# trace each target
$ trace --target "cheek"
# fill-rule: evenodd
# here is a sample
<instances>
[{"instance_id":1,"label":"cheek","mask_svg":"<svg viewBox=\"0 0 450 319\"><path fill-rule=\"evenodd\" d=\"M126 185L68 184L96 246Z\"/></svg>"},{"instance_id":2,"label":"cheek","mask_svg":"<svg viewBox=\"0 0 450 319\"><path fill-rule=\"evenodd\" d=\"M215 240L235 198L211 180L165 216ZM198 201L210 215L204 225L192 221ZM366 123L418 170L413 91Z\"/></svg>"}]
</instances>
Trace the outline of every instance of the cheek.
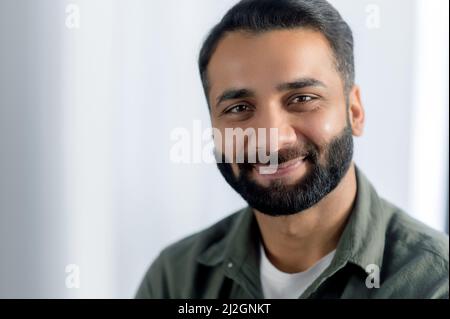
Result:
<instances>
[{"instance_id":1,"label":"cheek","mask_svg":"<svg viewBox=\"0 0 450 319\"><path fill-rule=\"evenodd\" d=\"M309 116L307 120L302 121L302 128L299 128L304 135L316 145L324 145L328 143L345 128L345 117L342 112L330 111L327 112L323 111L324 112L319 112L313 115Z\"/></svg>"},{"instance_id":2,"label":"cheek","mask_svg":"<svg viewBox=\"0 0 450 319\"><path fill-rule=\"evenodd\" d=\"M213 123L213 138L215 150L220 154L224 155L229 154L233 154L228 152L232 151L232 149L227 149L227 146L225 142L225 136L224 129L218 126Z\"/></svg>"},{"instance_id":3,"label":"cheek","mask_svg":"<svg viewBox=\"0 0 450 319\"><path fill-rule=\"evenodd\" d=\"M213 138L215 149L218 153L224 155L226 160L233 163L238 159L237 155L242 155L245 149L245 143L246 139L237 132L234 131L233 128L214 125L213 130Z\"/></svg>"}]
</instances>

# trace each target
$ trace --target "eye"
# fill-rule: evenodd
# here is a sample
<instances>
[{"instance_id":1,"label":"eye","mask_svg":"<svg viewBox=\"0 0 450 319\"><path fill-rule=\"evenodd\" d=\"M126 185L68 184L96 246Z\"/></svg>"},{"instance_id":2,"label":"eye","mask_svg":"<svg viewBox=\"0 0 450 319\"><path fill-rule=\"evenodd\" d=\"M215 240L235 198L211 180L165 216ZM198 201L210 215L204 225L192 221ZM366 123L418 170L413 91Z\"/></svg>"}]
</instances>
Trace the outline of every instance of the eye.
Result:
<instances>
[{"instance_id":1,"label":"eye","mask_svg":"<svg viewBox=\"0 0 450 319\"><path fill-rule=\"evenodd\" d=\"M235 114L242 113L246 112L250 110L250 107L248 105L244 104L240 104L231 107L224 112L224 113L228 113Z\"/></svg>"},{"instance_id":2,"label":"eye","mask_svg":"<svg viewBox=\"0 0 450 319\"><path fill-rule=\"evenodd\" d=\"M289 103L289 104L302 103L306 103L312 101L316 99L317 98L309 95L297 95L299 96L295 96Z\"/></svg>"}]
</instances>

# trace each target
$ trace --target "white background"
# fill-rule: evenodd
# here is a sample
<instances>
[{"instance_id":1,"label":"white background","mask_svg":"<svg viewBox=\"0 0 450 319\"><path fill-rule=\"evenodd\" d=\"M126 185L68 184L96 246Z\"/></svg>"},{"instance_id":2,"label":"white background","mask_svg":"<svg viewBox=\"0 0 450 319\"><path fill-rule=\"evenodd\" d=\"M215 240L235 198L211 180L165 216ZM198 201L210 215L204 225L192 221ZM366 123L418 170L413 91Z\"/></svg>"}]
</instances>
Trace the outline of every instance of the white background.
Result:
<instances>
[{"instance_id":1,"label":"white background","mask_svg":"<svg viewBox=\"0 0 450 319\"><path fill-rule=\"evenodd\" d=\"M229 187L212 164L174 164L169 161L170 133L176 127L192 128L193 120L201 120L206 129L209 119L196 64L199 47L207 32L235 1L225 0L140 0L118 1L96 0L62 1L0 0L0 297L132 298L145 271L160 250L168 244L217 221L245 204ZM447 231L448 200L448 0L389 0L367 1L334 0L333 2L352 27L355 37L357 83L361 86L367 118L365 136L356 140L355 160L383 196L434 228ZM66 288L66 267L69 263L79 266L80 284L78 289ZM79 29L67 27L67 4L77 4L80 11ZM373 15L379 9L379 25L373 29Z\"/></svg>"}]
</instances>

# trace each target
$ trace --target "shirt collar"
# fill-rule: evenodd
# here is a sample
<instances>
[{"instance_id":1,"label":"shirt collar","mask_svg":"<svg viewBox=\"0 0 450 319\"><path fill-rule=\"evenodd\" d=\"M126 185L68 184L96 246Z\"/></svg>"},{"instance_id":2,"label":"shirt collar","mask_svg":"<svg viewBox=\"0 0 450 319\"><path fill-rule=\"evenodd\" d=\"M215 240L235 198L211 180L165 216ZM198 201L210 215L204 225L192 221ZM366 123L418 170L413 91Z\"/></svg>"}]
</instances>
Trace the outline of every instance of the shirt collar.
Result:
<instances>
[{"instance_id":1,"label":"shirt collar","mask_svg":"<svg viewBox=\"0 0 450 319\"><path fill-rule=\"evenodd\" d=\"M259 234L257 227L256 220L250 207L246 207L235 213L236 219L232 224L225 237L213 245L207 248L197 259L197 261L208 266L215 266L225 260L229 260L236 264L240 264L247 258L249 251L253 251L255 245L255 239L258 239L256 242L259 244Z\"/></svg>"},{"instance_id":2,"label":"shirt collar","mask_svg":"<svg viewBox=\"0 0 450 319\"><path fill-rule=\"evenodd\" d=\"M383 208L383 202L372 185L362 171L355 165L355 170L357 182L357 192L356 197L351 214L342 234L337 247L336 260L337 263L347 261L357 265L364 269L370 264L382 265L385 243L385 238L388 222L388 217Z\"/></svg>"},{"instance_id":3,"label":"shirt collar","mask_svg":"<svg viewBox=\"0 0 450 319\"><path fill-rule=\"evenodd\" d=\"M223 267L224 274L240 285L254 298L263 298L260 280L259 259L259 254L260 234L256 219L251 208L247 207L236 213L236 219L225 237L199 255L197 261L205 265L212 266Z\"/></svg>"}]
</instances>

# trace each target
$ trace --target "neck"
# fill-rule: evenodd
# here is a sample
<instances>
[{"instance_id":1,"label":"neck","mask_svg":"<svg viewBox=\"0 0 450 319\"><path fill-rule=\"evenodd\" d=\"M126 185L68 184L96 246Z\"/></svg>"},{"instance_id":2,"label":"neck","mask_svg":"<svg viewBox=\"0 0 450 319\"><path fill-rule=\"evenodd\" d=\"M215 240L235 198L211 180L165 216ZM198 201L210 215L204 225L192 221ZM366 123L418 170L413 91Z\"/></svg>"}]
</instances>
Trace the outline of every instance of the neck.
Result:
<instances>
[{"instance_id":1,"label":"neck","mask_svg":"<svg viewBox=\"0 0 450 319\"><path fill-rule=\"evenodd\" d=\"M336 248L355 200L357 190L355 168L353 162L349 169L336 188L326 196L318 203L312 207L299 213L287 216L270 216L254 210L267 256L272 263L280 270L289 273L294 273L304 271L313 266L318 261Z\"/></svg>"}]
</instances>

